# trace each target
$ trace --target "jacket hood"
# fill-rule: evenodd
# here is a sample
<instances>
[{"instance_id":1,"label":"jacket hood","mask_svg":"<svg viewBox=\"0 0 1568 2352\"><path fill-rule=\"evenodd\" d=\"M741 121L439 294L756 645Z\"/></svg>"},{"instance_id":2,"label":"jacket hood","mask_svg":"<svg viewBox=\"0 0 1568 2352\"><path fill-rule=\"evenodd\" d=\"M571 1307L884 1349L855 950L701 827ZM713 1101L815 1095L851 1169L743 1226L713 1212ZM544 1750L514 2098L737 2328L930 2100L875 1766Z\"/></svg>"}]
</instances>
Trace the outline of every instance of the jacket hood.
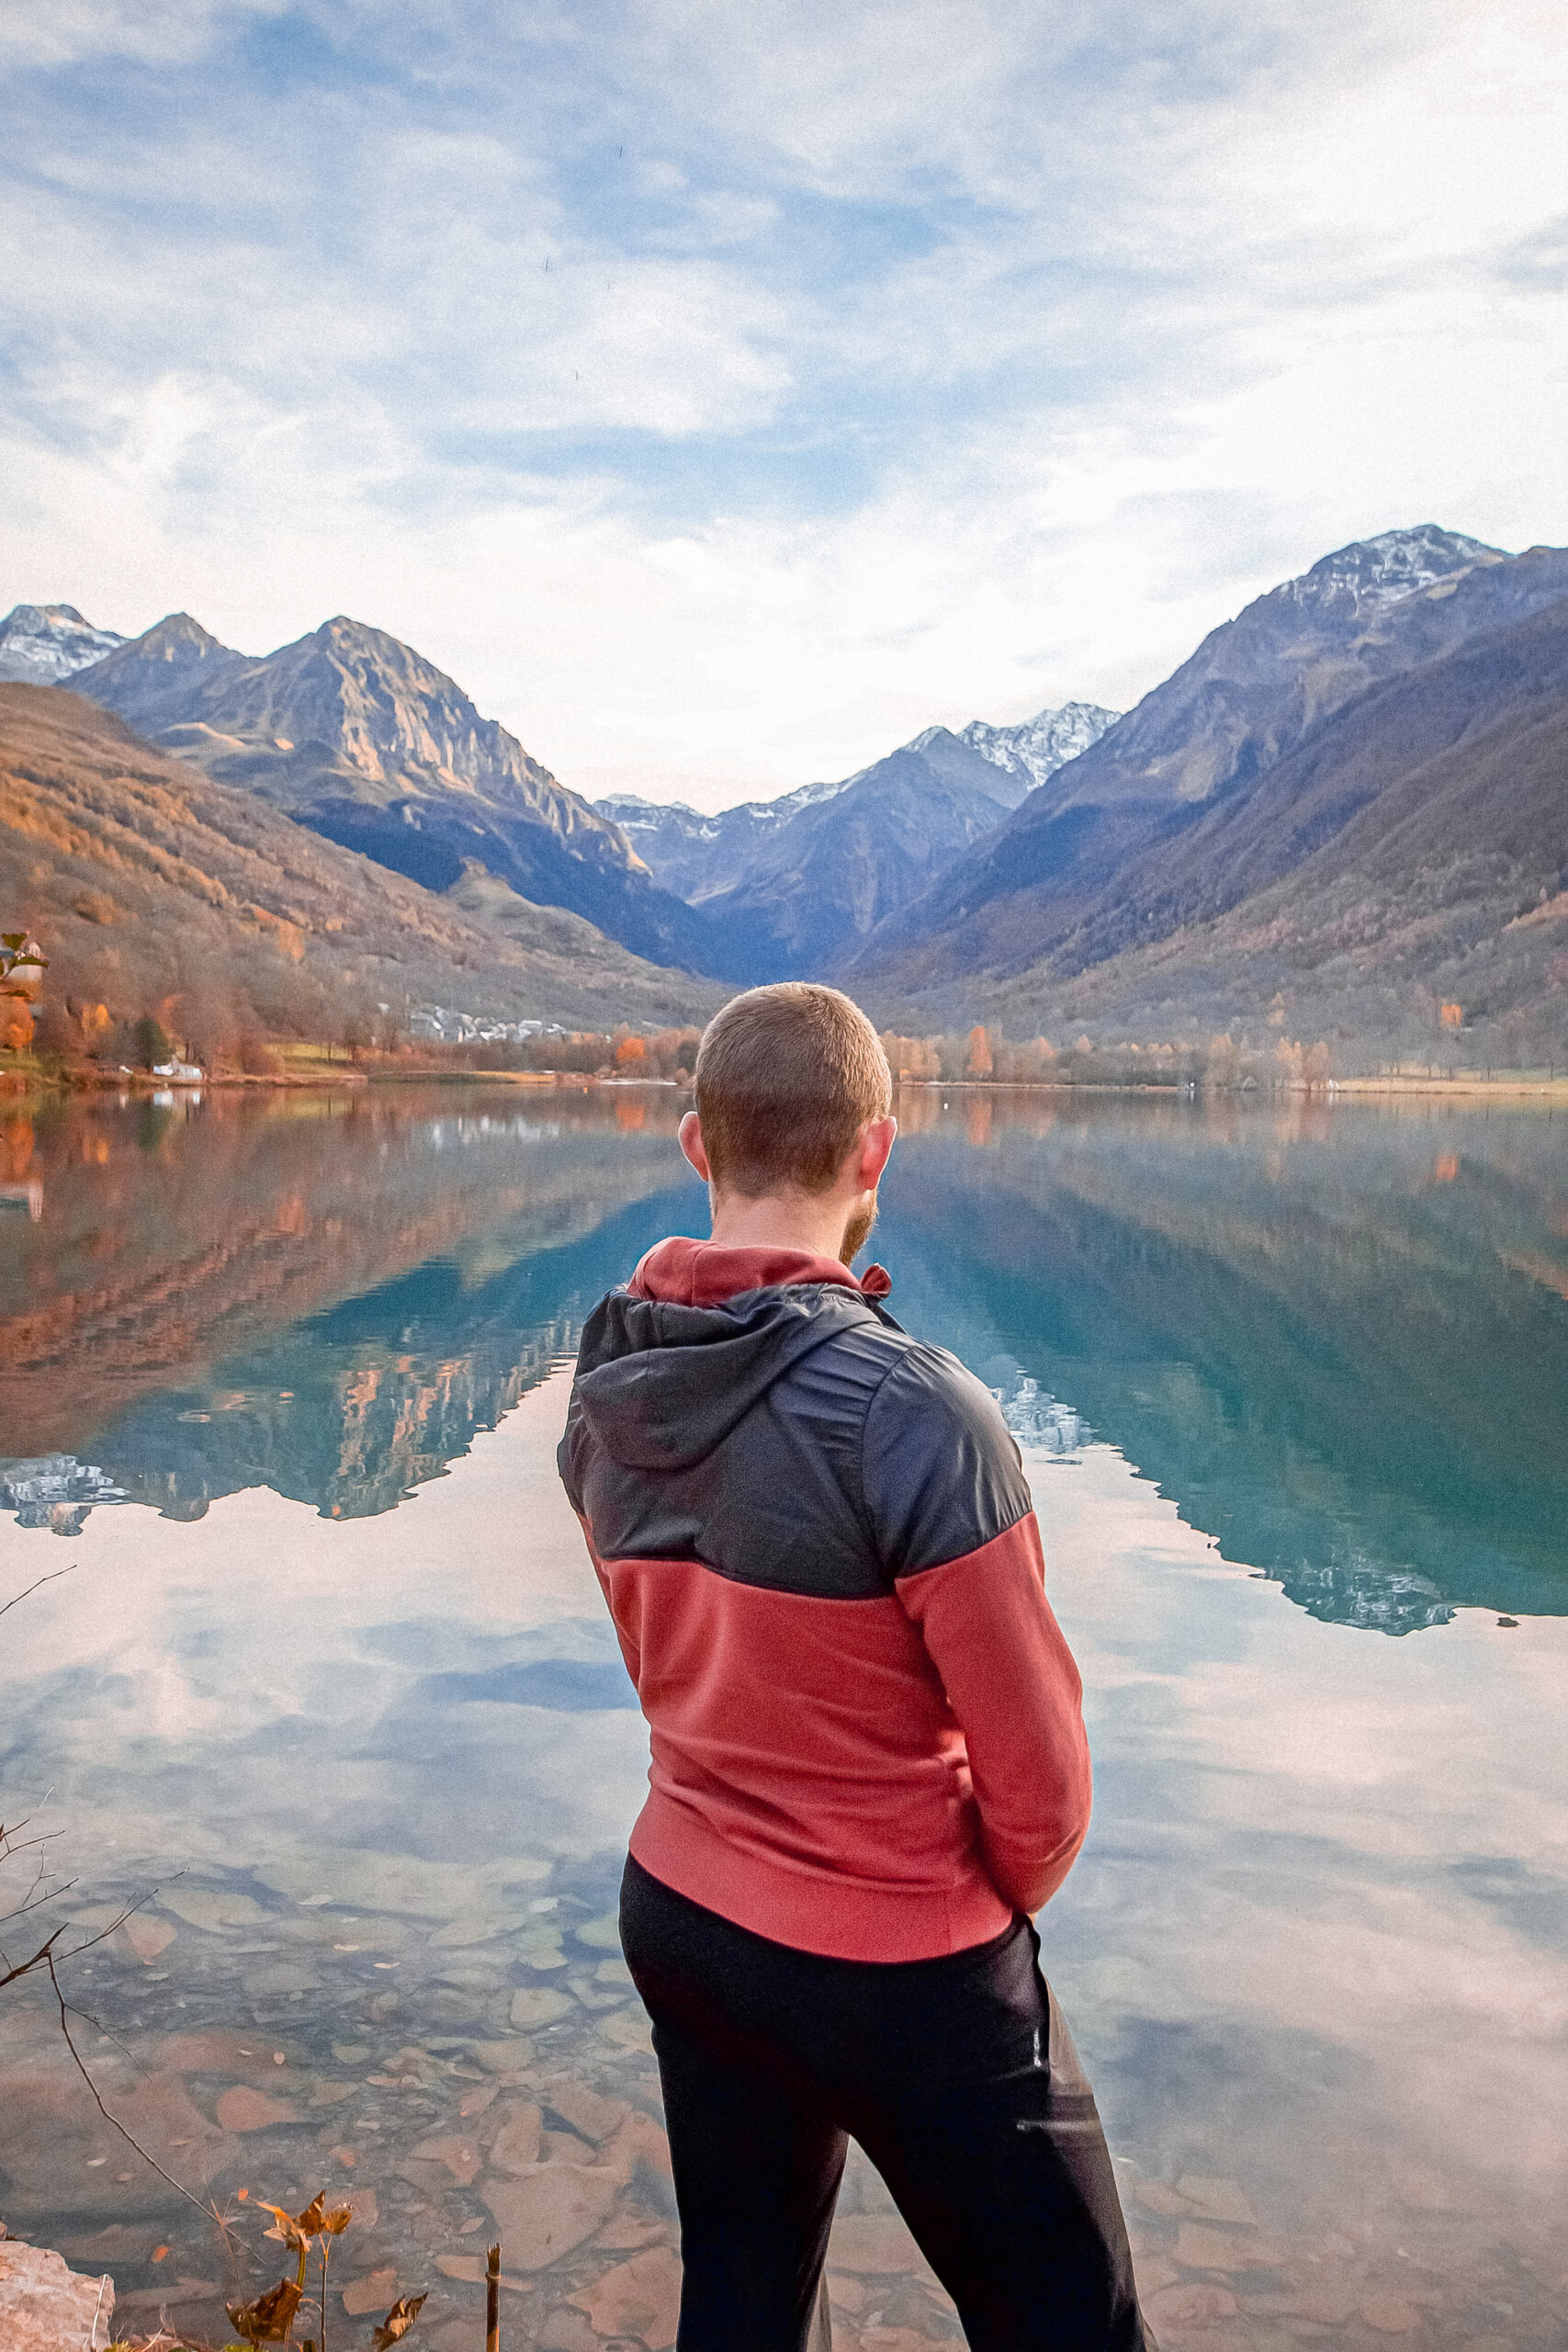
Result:
<instances>
[{"instance_id":1,"label":"jacket hood","mask_svg":"<svg viewBox=\"0 0 1568 2352\"><path fill-rule=\"evenodd\" d=\"M843 1329L887 1318L870 1301L889 1287L880 1268L881 1288L865 1291L845 1268L802 1252L739 1250L683 1239L662 1244L640 1263L632 1286L611 1292L583 1328L574 1408L608 1456L633 1469L687 1469L711 1453L778 1379L805 1356ZM750 1274L749 1286L731 1290L732 1282Z\"/></svg>"},{"instance_id":2,"label":"jacket hood","mask_svg":"<svg viewBox=\"0 0 1568 2352\"><path fill-rule=\"evenodd\" d=\"M831 1283L875 1300L887 1296L892 1283L884 1267L873 1263L859 1279L840 1260L785 1246L734 1246L672 1236L647 1251L634 1272L629 1287L635 1295L700 1306L716 1305L742 1292L782 1284Z\"/></svg>"}]
</instances>

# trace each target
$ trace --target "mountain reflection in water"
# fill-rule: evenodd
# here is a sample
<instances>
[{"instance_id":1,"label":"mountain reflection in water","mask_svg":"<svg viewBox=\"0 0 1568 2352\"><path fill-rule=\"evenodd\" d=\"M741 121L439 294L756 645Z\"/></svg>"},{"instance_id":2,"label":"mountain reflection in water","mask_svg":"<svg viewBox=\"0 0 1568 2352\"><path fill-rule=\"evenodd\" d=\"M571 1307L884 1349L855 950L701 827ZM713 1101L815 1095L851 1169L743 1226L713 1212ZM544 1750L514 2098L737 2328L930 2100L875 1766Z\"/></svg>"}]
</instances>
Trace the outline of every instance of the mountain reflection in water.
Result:
<instances>
[{"instance_id":1,"label":"mountain reflection in water","mask_svg":"<svg viewBox=\"0 0 1568 2352\"><path fill-rule=\"evenodd\" d=\"M1343 1108L1293 1100L1283 1108L910 1090L875 1247L893 1269L901 1319L952 1346L996 1388L1019 1436L1072 1456L1086 1429L1122 1450L1227 1557L1266 1573L1314 1616L1398 1634L1442 1623L1457 1602L1539 1614L1568 1604L1568 1192L1562 1130L1549 1114ZM699 1229L704 1204L672 1142L681 1105L671 1093L492 1091L209 1102L194 1113L73 1104L31 1123L7 1161L45 1192L39 1221L12 1227L0 1277L0 1498L27 1524L73 1533L95 1504L130 1500L189 1520L217 1497L263 1485L340 1520L387 1511L462 1454L574 1345L581 1314L664 1229Z\"/></svg>"}]
</instances>

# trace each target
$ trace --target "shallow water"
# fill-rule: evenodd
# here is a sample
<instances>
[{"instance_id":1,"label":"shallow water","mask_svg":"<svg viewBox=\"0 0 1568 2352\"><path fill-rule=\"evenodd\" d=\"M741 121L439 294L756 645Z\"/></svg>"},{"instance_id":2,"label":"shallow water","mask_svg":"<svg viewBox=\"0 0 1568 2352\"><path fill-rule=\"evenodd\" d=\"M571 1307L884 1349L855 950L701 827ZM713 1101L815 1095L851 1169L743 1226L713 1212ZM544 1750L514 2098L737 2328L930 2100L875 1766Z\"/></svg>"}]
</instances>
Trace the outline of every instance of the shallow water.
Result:
<instances>
[{"instance_id":1,"label":"shallow water","mask_svg":"<svg viewBox=\"0 0 1568 2352\"><path fill-rule=\"evenodd\" d=\"M0 1127L14 1205L0 1217L0 1598L66 1567L0 1621L0 1811L52 1830L64 1912L90 1931L143 1895L144 1908L66 1974L103 2097L175 2178L238 2220L229 2245L98 2117L39 1991L5 1995L0 2214L118 2280L122 2317L226 2333L220 2301L277 2276L247 2209L348 2189L357 2216L333 2260L329 2342L359 2343L396 2294L430 2289L415 2343L478 2352L486 2239L504 2244L503 2342L562 2352L672 2340L675 2242L646 2027L615 1946L615 1883L645 1770L644 1735L552 1464L581 1316L661 1232L701 1229L702 1198L673 1151L673 1095L490 1090L63 1109ZM901 1320L956 1349L998 1393L1025 1453L1046 1540L1053 1597L1084 1667L1098 1781L1084 1860L1042 1921L1046 1958L1108 2118L1151 2312L1172 2345L1450 2344L1526 2352L1563 2340L1568 2118L1568 1153L1548 1114L1185 1105L956 1092L910 1094L877 1239ZM832 2253L836 2343L906 2352L955 2326L864 2166L850 2177Z\"/></svg>"}]
</instances>

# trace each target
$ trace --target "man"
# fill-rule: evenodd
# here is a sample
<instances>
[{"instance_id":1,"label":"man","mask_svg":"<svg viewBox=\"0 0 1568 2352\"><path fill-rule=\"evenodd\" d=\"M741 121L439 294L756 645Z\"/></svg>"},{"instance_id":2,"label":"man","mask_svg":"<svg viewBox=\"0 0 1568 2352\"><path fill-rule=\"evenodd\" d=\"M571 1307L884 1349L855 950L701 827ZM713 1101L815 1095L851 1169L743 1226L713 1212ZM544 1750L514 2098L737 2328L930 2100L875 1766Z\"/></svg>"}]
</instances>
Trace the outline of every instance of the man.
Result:
<instances>
[{"instance_id":1,"label":"man","mask_svg":"<svg viewBox=\"0 0 1568 2352\"><path fill-rule=\"evenodd\" d=\"M632 1832L620 1911L625 1955L654 2024L682 2228L684 2272L678 2352L794 2352L827 2339L823 2259L850 2134L876 2165L979 2352L1146 2352L1122 2218L1094 2101L1038 1962L1031 1917L1065 1879L1088 1828L1091 1787L1077 1672L1044 1596L1039 1536L1018 1453L990 1396L950 1354L908 1337L883 1308L886 1274L852 1275L896 1135L888 1067L871 1023L835 989L784 983L734 999L705 1033L681 1148L711 1189L712 1240L660 1243L587 1322L560 1458L651 1734L650 1795Z\"/></svg>"}]
</instances>

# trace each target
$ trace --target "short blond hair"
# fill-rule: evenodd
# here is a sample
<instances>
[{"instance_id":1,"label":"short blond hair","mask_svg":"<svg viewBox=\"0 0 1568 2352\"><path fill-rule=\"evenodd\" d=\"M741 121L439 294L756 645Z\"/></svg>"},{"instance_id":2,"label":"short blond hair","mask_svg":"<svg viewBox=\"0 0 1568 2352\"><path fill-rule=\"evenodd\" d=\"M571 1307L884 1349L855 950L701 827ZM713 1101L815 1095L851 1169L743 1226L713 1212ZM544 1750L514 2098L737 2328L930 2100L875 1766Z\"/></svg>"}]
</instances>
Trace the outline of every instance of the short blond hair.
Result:
<instances>
[{"instance_id":1,"label":"short blond hair","mask_svg":"<svg viewBox=\"0 0 1568 2352\"><path fill-rule=\"evenodd\" d=\"M842 992L818 983L786 982L756 988L730 1001L711 1021L700 1043L695 1068L696 1107L712 1178L718 1186L750 1198L785 1190L821 1193L831 1186L864 1123L889 1111L893 1086L886 1054L869 1018Z\"/></svg>"}]
</instances>

